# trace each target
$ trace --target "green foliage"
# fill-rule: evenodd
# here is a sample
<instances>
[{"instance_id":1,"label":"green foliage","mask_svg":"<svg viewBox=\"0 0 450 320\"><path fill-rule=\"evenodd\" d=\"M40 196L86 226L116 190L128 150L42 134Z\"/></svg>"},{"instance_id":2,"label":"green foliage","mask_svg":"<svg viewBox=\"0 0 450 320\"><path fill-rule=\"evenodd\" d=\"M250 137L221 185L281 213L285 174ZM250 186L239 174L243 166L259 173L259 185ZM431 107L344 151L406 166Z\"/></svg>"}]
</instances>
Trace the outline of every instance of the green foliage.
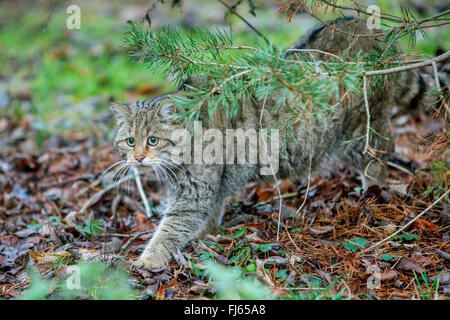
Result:
<instances>
[{"instance_id":1,"label":"green foliage","mask_svg":"<svg viewBox=\"0 0 450 320\"><path fill-rule=\"evenodd\" d=\"M423 300L440 300L438 292L440 279L440 274L442 274L442 272L436 276L435 280L430 285L428 279L426 272L422 272L421 275L422 280L425 285L425 287L422 286L415 270L413 270L414 275L417 286L420 293L420 298Z\"/></svg>"},{"instance_id":2,"label":"green foliage","mask_svg":"<svg viewBox=\"0 0 450 320\"><path fill-rule=\"evenodd\" d=\"M321 287L322 280L314 276L303 275L310 279L307 291L301 290L296 290L292 288L289 289L291 296L286 300L345 300L342 296L346 289L344 286L338 293L333 292L333 288L340 279L338 278L335 279L325 287Z\"/></svg>"},{"instance_id":3,"label":"green foliage","mask_svg":"<svg viewBox=\"0 0 450 320\"><path fill-rule=\"evenodd\" d=\"M217 243L213 242L211 242L204 240L202 240L200 241L206 245L213 246L219 250L219 251L223 251L223 249L221 245Z\"/></svg>"},{"instance_id":4,"label":"green foliage","mask_svg":"<svg viewBox=\"0 0 450 320\"><path fill-rule=\"evenodd\" d=\"M202 269L201 271L191 259L187 258L188 261L195 276L202 276L204 273ZM207 257L208 260L211 257Z\"/></svg>"},{"instance_id":5,"label":"green foliage","mask_svg":"<svg viewBox=\"0 0 450 320\"><path fill-rule=\"evenodd\" d=\"M125 40L128 45L136 49L130 51L130 56L136 58L145 66L164 73L167 78L174 77L174 81L181 83L187 76L204 71L208 71L211 64L218 63L226 63L227 61L223 53L223 49L233 44L232 43L230 36L220 31L215 31L179 28L171 29L167 27L162 28L159 32L150 32L144 29L145 28L130 21L131 28Z\"/></svg>"},{"instance_id":6,"label":"green foliage","mask_svg":"<svg viewBox=\"0 0 450 320\"><path fill-rule=\"evenodd\" d=\"M217 294L216 292L215 299L252 300L274 299L275 295L256 278L245 278L242 272L234 268L226 268L219 264L211 260L207 262L206 269L206 273L211 279L210 284L215 287Z\"/></svg>"},{"instance_id":7,"label":"green foliage","mask_svg":"<svg viewBox=\"0 0 450 320\"><path fill-rule=\"evenodd\" d=\"M30 270L31 278L30 287L23 292L19 299L26 300L65 299L77 299L114 300L135 299L136 294L131 287L128 281L128 275L122 267L108 267L104 264L100 263L89 263L87 264L78 264L73 266L77 271L65 278L54 278L50 280L41 279L38 274ZM68 284L71 283L70 277L79 275L80 283L79 289Z\"/></svg>"},{"instance_id":8,"label":"green foliage","mask_svg":"<svg viewBox=\"0 0 450 320\"><path fill-rule=\"evenodd\" d=\"M267 252L271 250L272 248L271 244L262 244L260 248L260 251L263 252Z\"/></svg>"},{"instance_id":9,"label":"green foliage","mask_svg":"<svg viewBox=\"0 0 450 320\"><path fill-rule=\"evenodd\" d=\"M251 257L251 251L250 247L246 246L244 246L247 242L248 241L244 238L238 243L234 249L229 252L227 257L230 261L235 263L239 265L243 265L247 264Z\"/></svg>"},{"instance_id":10,"label":"green foliage","mask_svg":"<svg viewBox=\"0 0 450 320\"><path fill-rule=\"evenodd\" d=\"M257 268L256 263L252 262L250 263L245 267L244 272L249 273L256 273Z\"/></svg>"},{"instance_id":11,"label":"green foliage","mask_svg":"<svg viewBox=\"0 0 450 320\"><path fill-rule=\"evenodd\" d=\"M425 25L429 26L440 21L436 19L432 19L425 23L421 22L421 18L430 17L438 12L429 12L429 10L413 10L410 0L388 1L390 0L377 0L372 4L376 4L381 10L381 25L382 29L378 32L384 32L385 36L384 40L390 49L394 41L397 41L403 45L405 51L419 49L420 52L434 56L438 47L448 47L450 39L450 33L445 31L446 26L436 26L436 28L424 28ZM362 19L366 17L365 15L352 11L343 12L339 9L335 9L319 0L297 0L296 2L306 5L307 7L324 21L331 19L336 18L336 15L356 16ZM335 4L343 5L364 10L358 5L358 1L334 1L330 0L327 2ZM424 7L439 9L439 6L433 6L433 1L429 1ZM382 16L388 16L395 17L398 21L387 20ZM315 10L320 6L324 10ZM439 18L445 18L445 15ZM442 33L439 29L444 30ZM414 48L417 44L418 48Z\"/></svg>"},{"instance_id":12,"label":"green foliage","mask_svg":"<svg viewBox=\"0 0 450 320\"><path fill-rule=\"evenodd\" d=\"M199 251L198 253L199 255L199 259L202 260L206 260L210 258L214 258L214 254L210 252Z\"/></svg>"},{"instance_id":13,"label":"green foliage","mask_svg":"<svg viewBox=\"0 0 450 320\"><path fill-rule=\"evenodd\" d=\"M33 272L31 272L31 286L23 292L21 296L18 298L21 300L41 300L46 299L52 286L53 282L48 280L41 279L37 273Z\"/></svg>"},{"instance_id":14,"label":"green foliage","mask_svg":"<svg viewBox=\"0 0 450 320\"><path fill-rule=\"evenodd\" d=\"M208 115L212 123L217 112L233 121L240 114L243 101L265 101L268 96L275 100L275 105L271 105L270 111L275 113L283 108L290 117L283 123L262 123L265 128L287 129L284 134L289 136L289 126L301 118L328 119L336 109L345 105L348 100L343 98L348 94L361 95L362 77L365 71L400 66L402 58L397 52L392 42L405 33L403 29L393 29L386 37L387 46L383 54L375 52L360 54L349 60L337 56L327 63L302 54L300 60L291 59L286 56L287 51L281 46L275 47L262 42L253 46L240 46L235 44L231 33L217 30L174 28L165 27L157 31L147 30L141 25L131 22L125 41L130 48L130 56L151 70L163 74L177 84L184 83L190 90L171 96L179 110L174 117L186 124L191 124L203 115ZM370 78L370 88L384 88L385 76L375 76ZM403 12L408 27L414 28L414 32L420 29L420 25L412 23L413 16L406 8Z\"/></svg>"},{"instance_id":15,"label":"green foliage","mask_svg":"<svg viewBox=\"0 0 450 320\"><path fill-rule=\"evenodd\" d=\"M269 92L276 92L276 103L271 111L276 112L282 107L291 115L287 123L281 125L286 126L298 119L299 115L329 117L336 106L340 104L341 95L345 92L359 94L362 82L362 75L367 64L349 63L339 58L332 62L326 63L314 59L296 60L286 58L286 50L263 44L252 47L243 47L234 45L231 35L221 31L213 31L202 29L189 30L181 28L172 29L164 28L156 32L146 30L141 26L130 22L130 30L125 40L132 49L130 55L147 67L171 77L177 84L189 79L194 75L208 74L206 80L194 82L188 86L192 91L171 97L181 111L174 116L188 123L198 120L202 113L206 112L211 120L217 111L233 120L241 110L241 103L244 99L264 101ZM263 124L267 126L275 124Z\"/></svg>"},{"instance_id":16,"label":"green foliage","mask_svg":"<svg viewBox=\"0 0 450 320\"><path fill-rule=\"evenodd\" d=\"M1 112L6 112L17 121L25 114L32 114L37 118L33 125L39 128L38 145L41 145L51 132L64 129L58 120L64 119L73 123L74 128L84 128L92 124L83 117L89 118L93 115L75 111L64 115L65 107L80 102L94 95L104 97L106 101L128 102L131 98L129 90L150 83L165 87L165 82L161 74L153 73L130 61L124 54L126 49L120 46L123 28L120 18L113 15L121 10L111 10L112 15L102 15L103 10L83 10L82 26L81 30L67 30L65 21L68 15L60 7L51 14L41 6L29 7L24 14L15 19L11 19L1 26L0 39L1 54L0 59L0 76L4 78L13 92L22 91L31 93L29 108L13 94L8 108ZM297 40L310 22L299 21L295 19L290 23L284 23L282 15L277 15L275 10L255 1L241 1L240 13L256 13L259 21L258 28L277 46L283 47ZM440 28L425 28L428 37L418 37L415 49L408 46L408 36L393 37L399 39L404 50L436 55L436 49L450 47L450 33L439 30L445 30L445 26ZM233 27L233 42L249 45L257 44L259 39L253 31L244 27L237 17L230 15L229 19ZM409 1L393 1L379 0L375 3L380 6L382 11L402 17L401 6L405 6ZM326 20L340 15L339 10L317 10L318 16ZM196 15L203 24L209 20L209 12L200 9ZM410 10L406 17L412 23L424 15ZM235 55L240 56L246 53L233 51L222 53L227 59ZM169 13L170 19L178 20L182 14L177 10ZM306 1L307 6L312 8L317 1ZM42 23L50 16L48 25L42 30ZM103 104L95 113L105 109ZM391 29L391 25L384 25L384 29ZM141 94L139 98L148 97L148 94ZM104 6L103 0L96 6ZM213 56L205 60L215 61Z\"/></svg>"},{"instance_id":17,"label":"green foliage","mask_svg":"<svg viewBox=\"0 0 450 320\"><path fill-rule=\"evenodd\" d=\"M90 238L97 233L104 230L101 224L101 221L97 221L93 219L86 219L83 226L79 225L77 225L77 229L88 238Z\"/></svg>"},{"instance_id":18,"label":"green foliage","mask_svg":"<svg viewBox=\"0 0 450 320\"><path fill-rule=\"evenodd\" d=\"M210 283L216 290L215 299L253 299L257 300L266 299L277 299L276 295L257 278L254 277L257 267L255 262L249 263L246 268L242 269L241 267L237 266L226 268L212 259L208 259L205 263L204 275L210 278ZM345 299L342 296L346 289L345 285L338 293L333 290L340 278L335 279L325 287L322 287L322 280L316 276L303 274L302 278L308 279L308 286L301 288L309 290L297 290L297 288L292 288L287 284L291 294L291 297L283 297L283 299L294 300L322 300L326 299L335 300ZM288 274L286 269L279 269L275 276L278 279L283 280L287 279Z\"/></svg>"},{"instance_id":19,"label":"green foliage","mask_svg":"<svg viewBox=\"0 0 450 320\"><path fill-rule=\"evenodd\" d=\"M409 46L414 46L417 40L417 36L419 33L422 37L426 38L427 35L418 22L416 18L410 9L404 6L400 6L402 18L404 22L403 23L403 28L398 27L394 27L389 30L386 34L384 40L388 43L388 48L392 48L393 43L399 40L400 38L404 37L408 38Z\"/></svg>"},{"instance_id":20,"label":"green foliage","mask_svg":"<svg viewBox=\"0 0 450 320\"><path fill-rule=\"evenodd\" d=\"M418 239L420 237L417 234L413 233L411 234L399 234L393 237L392 236L392 240L404 240L409 241Z\"/></svg>"},{"instance_id":21,"label":"green foliage","mask_svg":"<svg viewBox=\"0 0 450 320\"><path fill-rule=\"evenodd\" d=\"M285 269L281 269L277 271L276 276L277 279L286 279L288 277L287 272Z\"/></svg>"},{"instance_id":22,"label":"green foliage","mask_svg":"<svg viewBox=\"0 0 450 320\"><path fill-rule=\"evenodd\" d=\"M348 250L353 251L357 251L361 249L361 247L365 247L367 243L366 239L362 238L353 238L346 242L345 242L343 246Z\"/></svg>"},{"instance_id":23,"label":"green foliage","mask_svg":"<svg viewBox=\"0 0 450 320\"><path fill-rule=\"evenodd\" d=\"M434 183L428 187L426 191L421 196L426 197L432 195L436 198L438 198L448 190L450 185L450 178L449 174L450 170L450 163L438 160L431 163L426 169L426 171L421 171L421 173L430 174L433 178ZM445 198L446 201L449 201L449 197L448 194Z\"/></svg>"},{"instance_id":24,"label":"green foliage","mask_svg":"<svg viewBox=\"0 0 450 320\"><path fill-rule=\"evenodd\" d=\"M243 228L242 228L234 233L232 236L234 238L238 238L242 236L247 228L245 227Z\"/></svg>"},{"instance_id":25,"label":"green foliage","mask_svg":"<svg viewBox=\"0 0 450 320\"><path fill-rule=\"evenodd\" d=\"M41 136L37 137L39 144L56 130L63 130L58 121L62 119L72 122L77 129L92 125L89 121L81 121L95 115L102 110L95 109L93 114L86 114L86 109L65 113L65 108L94 96L104 97L105 102L110 101L126 102L129 88L137 88L141 85L150 83L163 86L161 75L153 74L134 63L124 54L125 49L121 47L122 27L118 26L116 17L100 17L93 11L83 11L82 26L81 30L68 30L66 26L67 15L64 10L56 10L49 16L49 12L36 6L31 8L15 20L2 25L0 35L0 77L7 79L7 90L11 92L10 108L1 111L10 114L32 114L36 119L33 124L39 131ZM17 92L30 93L30 103L29 110L25 108L20 98L15 97ZM42 30L42 21L48 19L48 25Z\"/></svg>"},{"instance_id":26,"label":"green foliage","mask_svg":"<svg viewBox=\"0 0 450 320\"><path fill-rule=\"evenodd\" d=\"M396 257L395 255L383 254L381 254L380 257L385 261L390 261Z\"/></svg>"}]
</instances>

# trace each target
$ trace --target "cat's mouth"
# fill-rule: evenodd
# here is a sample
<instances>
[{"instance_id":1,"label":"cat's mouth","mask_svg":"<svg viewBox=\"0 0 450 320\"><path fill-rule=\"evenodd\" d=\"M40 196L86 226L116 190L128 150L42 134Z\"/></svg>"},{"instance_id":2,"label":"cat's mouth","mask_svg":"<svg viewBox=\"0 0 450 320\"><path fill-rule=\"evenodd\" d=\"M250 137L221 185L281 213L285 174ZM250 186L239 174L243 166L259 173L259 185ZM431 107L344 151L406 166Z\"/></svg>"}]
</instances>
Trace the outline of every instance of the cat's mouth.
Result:
<instances>
[{"instance_id":1,"label":"cat's mouth","mask_svg":"<svg viewBox=\"0 0 450 320\"><path fill-rule=\"evenodd\" d=\"M160 165L160 162L156 160L146 160L144 159L143 161L139 161L135 160L130 162L129 165L136 167L151 167L156 165Z\"/></svg>"},{"instance_id":2,"label":"cat's mouth","mask_svg":"<svg viewBox=\"0 0 450 320\"><path fill-rule=\"evenodd\" d=\"M149 169L154 172L155 177L158 182L158 186L161 182L165 184L165 183L169 182L175 184L179 184L179 181L177 175L174 168L183 169L181 165L177 164L170 160L163 159L159 159L149 160L143 159L143 161L137 161L129 159L127 160L123 159L123 160L118 161L110 166L103 172L102 176L106 175L109 171L113 170L113 172L108 179L107 182L108 185L122 181L121 179L125 179L129 180L129 178L136 174L135 168L145 168L143 171L147 171L145 169Z\"/></svg>"},{"instance_id":3,"label":"cat's mouth","mask_svg":"<svg viewBox=\"0 0 450 320\"><path fill-rule=\"evenodd\" d=\"M145 168L152 169L155 175L159 182L167 182L169 181L177 185L179 182L177 175L174 170L176 168L181 168L183 167L171 161L162 159L147 160L145 159L141 161L136 161L136 160L128 162L128 166L135 168ZM174 168L170 168L173 166Z\"/></svg>"}]
</instances>

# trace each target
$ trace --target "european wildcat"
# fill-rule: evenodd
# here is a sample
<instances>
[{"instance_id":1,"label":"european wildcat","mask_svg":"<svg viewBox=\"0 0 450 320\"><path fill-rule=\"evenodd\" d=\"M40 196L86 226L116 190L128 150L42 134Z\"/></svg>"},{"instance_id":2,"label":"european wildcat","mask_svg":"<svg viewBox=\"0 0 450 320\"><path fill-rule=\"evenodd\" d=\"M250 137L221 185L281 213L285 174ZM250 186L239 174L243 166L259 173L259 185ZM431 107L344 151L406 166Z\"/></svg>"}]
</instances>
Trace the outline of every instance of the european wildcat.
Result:
<instances>
[{"instance_id":1,"label":"european wildcat","mask_svg":"<svg viewBox=\"0 0 450 320\"><path fill-rule=\"evenodd\" d=\"M241 189L251 181L266 179L273 181L273 176L260 176L259 165L241 164L184 164L182 168L171 159L175 146L170 133L183 127L169 116L175 111L166 94L126 106L113 105L112 109L118 121L118 130L114 144L129 166L158 166L172 169L178 179L178 183L168 183L165 187L167 206L163 217L153 237L135 265L139 267L157 268L163 266L175 251L182 248L196 236L214 231L220 224L224 208L224 201L226 197ZM386 167L369 155L363 155L364 140L355 139L365 135L366 127L366 116L363 98L354 96L350 106L338 108L331 118L314 121L301 120L293 126L293 131L298 143L286 143L286 150L280 150L278 178L303 178L307 176L311 164L312 171L316 171L331 161L338 160L357 169L362 175L364 189L373 184L384 184L386 179ZM372 121L371 125L380 135L371 134L370 147L386 152L378 154L379 159L386 159L393 150L394 145L390 137L390 105L429 104L433 101L424 94L433 84L433 78L414 72L405 72L389 82L389 94L374 92L369 98ZM300 39L293 47L301 49L320 49L337 55L348 49L347 54L351 55L360 50L383 50L382 42L375 38L355 36L359 33L369 33L364 22L353 19L339 19L313 29ZM274 102L269 96L263 111L261 101L257 103L246 101L241 101L243 111L233 123L223 118L223 128L258 128L261 114L264 123L284 122L288 116L281 111L275 114L269 111ZM205 114L200 118L205 126L209 124L209 116ZM341 144L347 140L356 140L350 144ZM318 54L324 61L328 56Z\"/></svg>"}]
</instances>

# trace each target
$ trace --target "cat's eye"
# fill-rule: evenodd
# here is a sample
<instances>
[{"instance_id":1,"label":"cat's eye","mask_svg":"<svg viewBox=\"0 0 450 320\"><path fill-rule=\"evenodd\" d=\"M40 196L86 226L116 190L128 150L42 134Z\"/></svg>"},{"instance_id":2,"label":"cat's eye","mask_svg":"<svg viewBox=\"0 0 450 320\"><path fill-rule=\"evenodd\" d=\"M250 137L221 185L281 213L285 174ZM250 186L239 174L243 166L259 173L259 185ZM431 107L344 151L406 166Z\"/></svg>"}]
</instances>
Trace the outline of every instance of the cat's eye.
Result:
<instances>
[{"instance_id":1,"label":"cat's eye","mask_svg":"<svg viewBox=\"0 0 450 320\"><path fill-rule=\"evenodd\" d=\"M135 145L135 139L131 137L126 139L126 143L131 147L134 147Z\"/></svg>"},{"instance_id":2,"label":"cat's eye","mask_svg":"<svg viewBox=\"0 0 450 320\"><path fill-rule=\"evenodd\" d=\"M150 137L149 137L147 141L150 146L156 146L158 144L159 140L157 137L152 136Z\"/></svg>"}]
</instances>

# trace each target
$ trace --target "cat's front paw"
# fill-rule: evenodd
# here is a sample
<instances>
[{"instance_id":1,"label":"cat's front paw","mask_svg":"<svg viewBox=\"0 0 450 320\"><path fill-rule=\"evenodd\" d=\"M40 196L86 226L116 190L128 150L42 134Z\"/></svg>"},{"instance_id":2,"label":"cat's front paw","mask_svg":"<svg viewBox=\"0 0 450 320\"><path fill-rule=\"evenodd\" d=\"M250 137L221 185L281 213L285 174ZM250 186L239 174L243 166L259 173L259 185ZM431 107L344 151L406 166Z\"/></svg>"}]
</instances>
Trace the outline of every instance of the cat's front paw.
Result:
<instances>
[{"instance_id":1,"label":"cat's front paw","mask_svg":"<svg viewBox=\"0 0 450 320\"><path fill-rule=\"evenodd\" d=\"M140 268L157 269L165 267L168 261L168 259L162 256L153 254L147 254L143 253L139 258L139 259L134 262L133 265L136 268Z\"/></svg>"}]
</instances>

